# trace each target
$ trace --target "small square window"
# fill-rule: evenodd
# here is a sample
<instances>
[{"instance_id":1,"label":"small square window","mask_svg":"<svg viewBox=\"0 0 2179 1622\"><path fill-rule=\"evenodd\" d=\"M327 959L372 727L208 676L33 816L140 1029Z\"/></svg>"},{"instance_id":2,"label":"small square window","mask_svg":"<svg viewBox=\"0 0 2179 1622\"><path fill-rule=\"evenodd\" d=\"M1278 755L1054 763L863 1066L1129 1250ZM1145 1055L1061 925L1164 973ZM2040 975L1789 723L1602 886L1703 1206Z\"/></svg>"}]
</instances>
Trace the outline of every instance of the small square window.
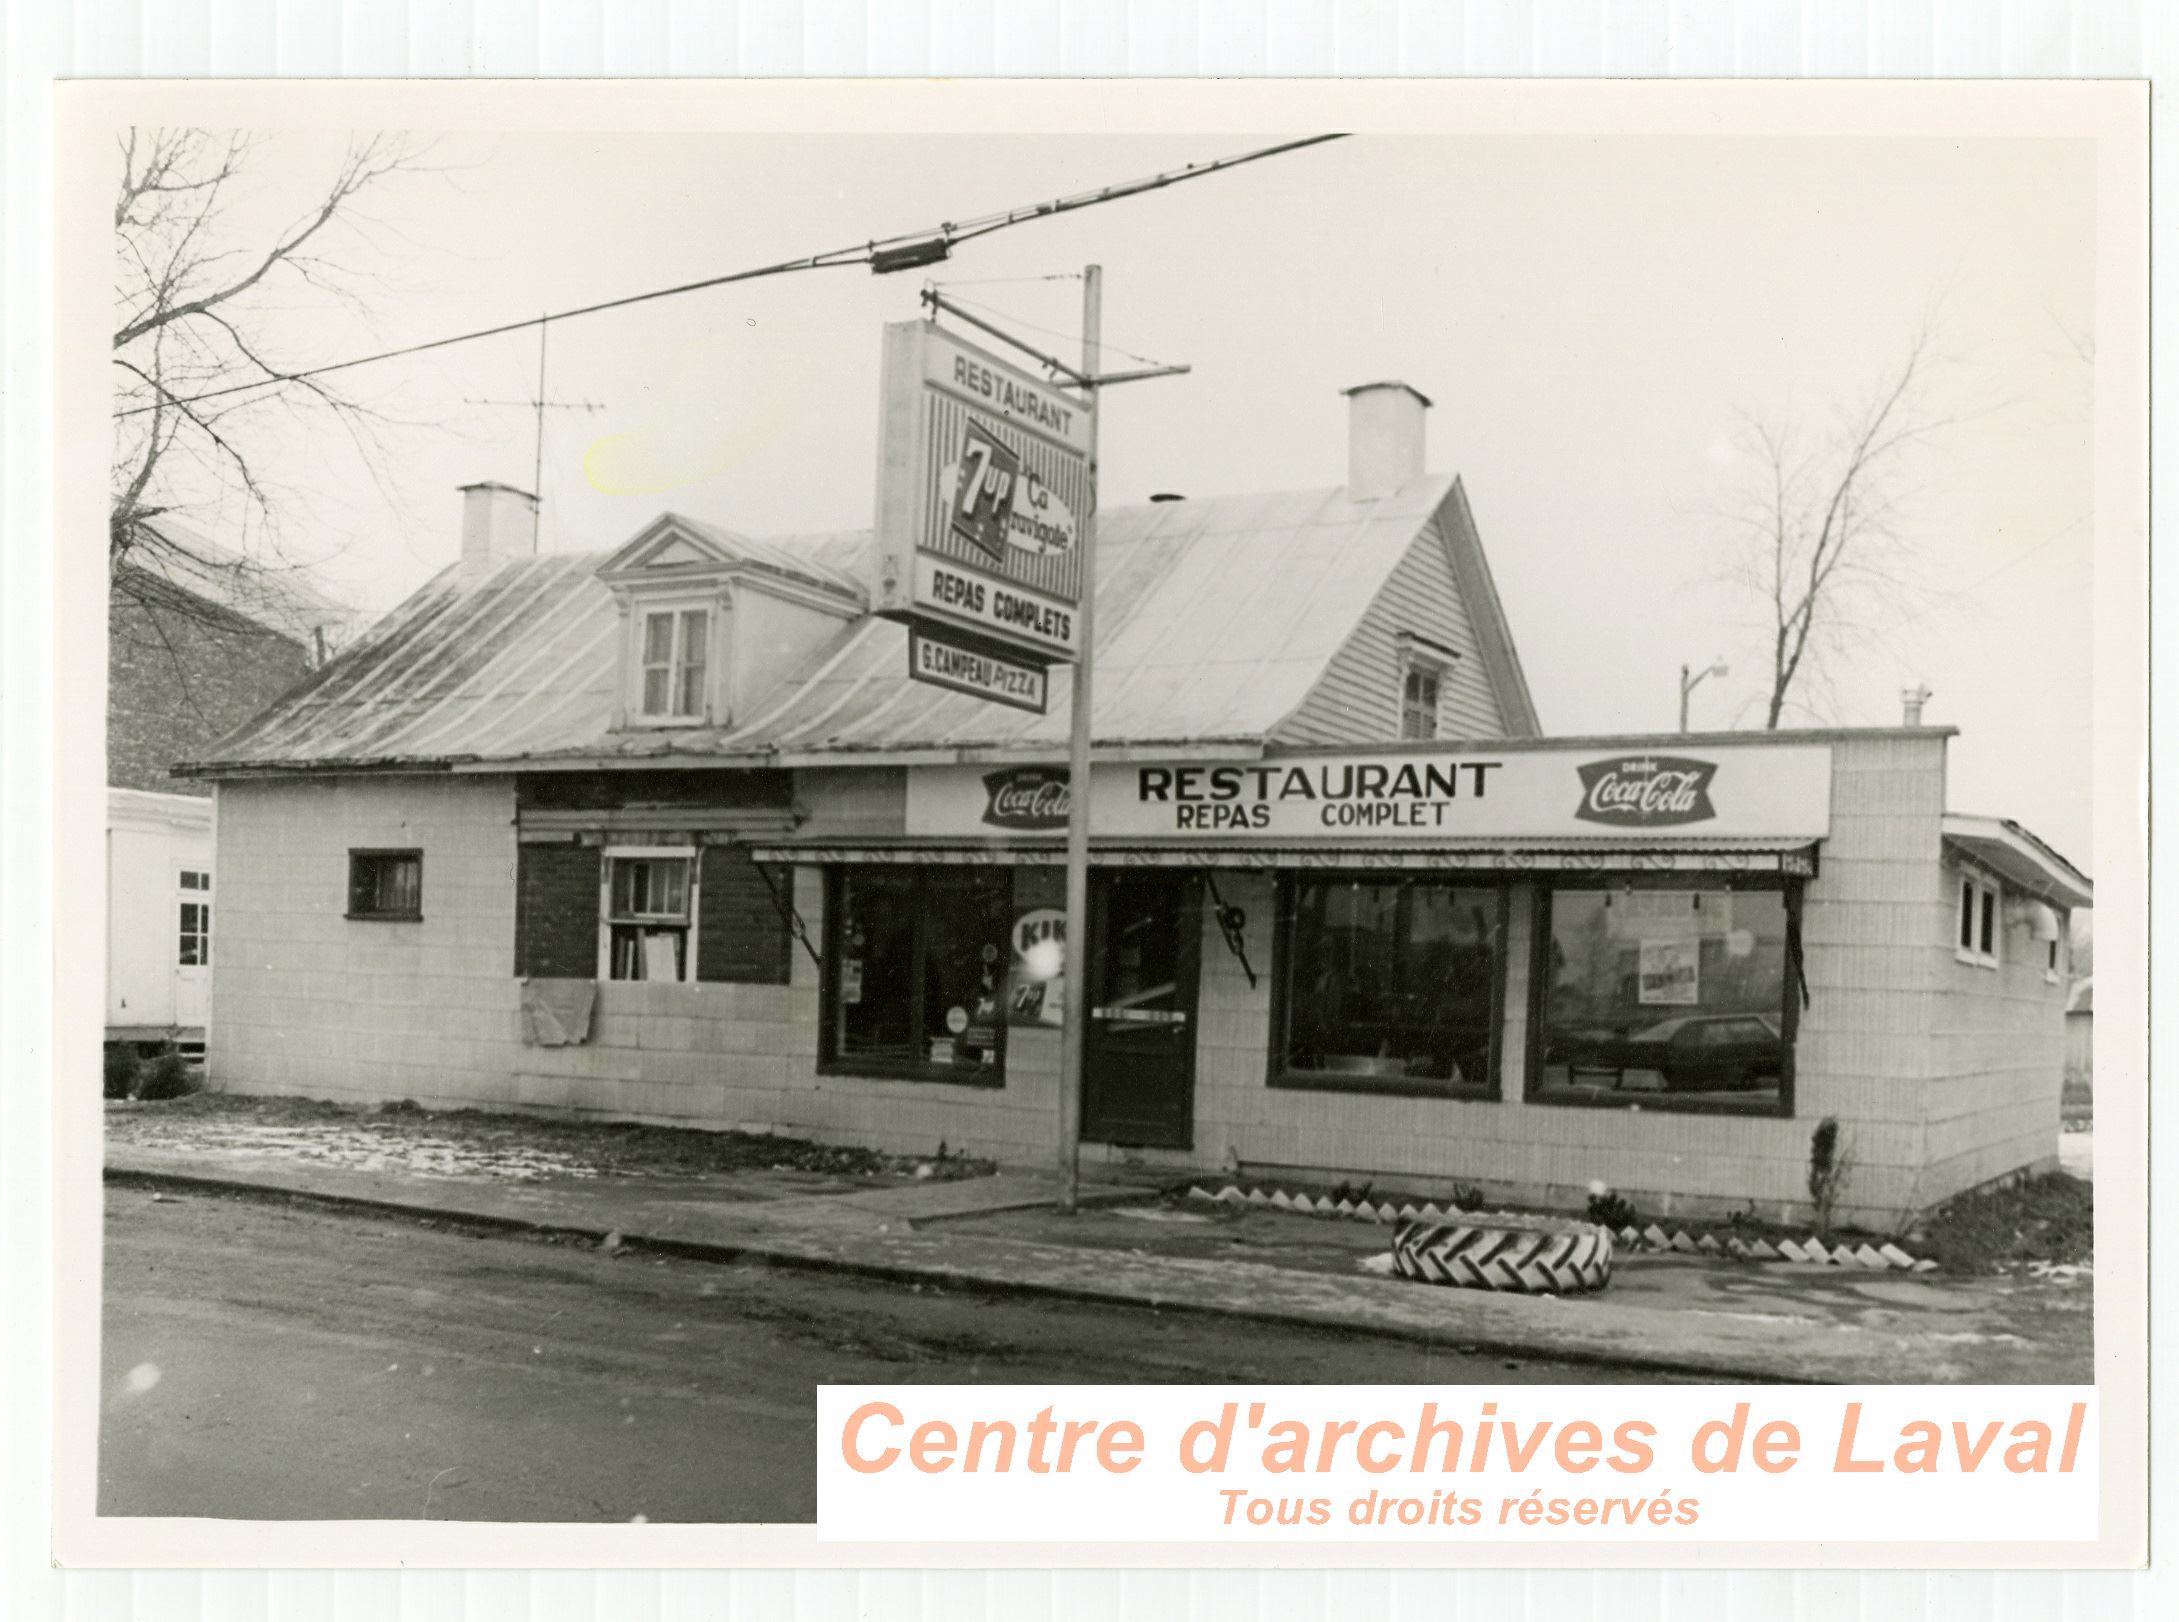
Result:
<instances>
[{"instance_id":1,"label":"small square window","mask_svg":"<svg viewBox=\"0 0 2179 1622\"><path fill-rule=\"evenodd\" d=\"M385 851L351 850L350 857L347 916L353 919L416 920L421 918L421 851L412 850Z\"/></svg>"},{"instance_id":2,"label":"small square window","mask_svg":"<svg viewBox=\"0 0 2179 1622\"><path fill-rule=\"evenodd\" d=\"M609 859L608 912L605 922L606 977L616 980L681 981L691 979L690 948L692 855L614 855Z\"/></svg>"}]
</instances>

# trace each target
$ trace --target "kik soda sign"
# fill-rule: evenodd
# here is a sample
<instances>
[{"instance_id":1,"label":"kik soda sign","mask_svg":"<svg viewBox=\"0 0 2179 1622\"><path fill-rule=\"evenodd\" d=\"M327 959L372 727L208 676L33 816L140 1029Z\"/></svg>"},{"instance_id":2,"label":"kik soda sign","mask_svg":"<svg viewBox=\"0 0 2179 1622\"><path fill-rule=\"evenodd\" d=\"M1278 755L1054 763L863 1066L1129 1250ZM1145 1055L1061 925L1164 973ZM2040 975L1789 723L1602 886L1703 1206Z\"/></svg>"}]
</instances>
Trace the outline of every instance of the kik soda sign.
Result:
<instances>
[{"instance_id":1,"label":"kik soda sign","mask_svg":"<svg viewBox=\"0 0 2179 1622\"><path fill-rule=\"evenodd\" d=\"M874 611L927 629L940 628L1043 662L1071 662L1081 650L1079 607L1084 586L1080 533L1094 497L1090 464L1092 406L925 321L889 324L884 331Z\"/></svg>"}]
</instances>

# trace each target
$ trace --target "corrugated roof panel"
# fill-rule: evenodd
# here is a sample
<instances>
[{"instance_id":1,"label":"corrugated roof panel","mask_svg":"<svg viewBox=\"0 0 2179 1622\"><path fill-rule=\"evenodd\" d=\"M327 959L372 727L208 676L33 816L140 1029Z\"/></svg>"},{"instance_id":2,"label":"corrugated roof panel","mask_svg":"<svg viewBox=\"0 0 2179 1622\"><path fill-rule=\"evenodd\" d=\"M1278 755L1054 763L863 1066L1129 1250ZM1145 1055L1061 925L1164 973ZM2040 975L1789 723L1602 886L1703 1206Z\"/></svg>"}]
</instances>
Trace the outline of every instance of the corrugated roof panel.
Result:
<instances>
[{"instance_id":1,"label":"corrugated roof panel","mask_svg":"<svg viewBox=\"0 0 2179 1622\"><path fill-rule=\"evenodd\" d=\"M1037 717L909 680L902 626L864 619L747 708L731 728L613 733L619 636L611 593L595 576L599 555L559 555L508 564L471 591L448 569L313 680L217 749L212 764L297 766L568 757L1063 745L1072 679L1063 667L1052 672L1050 713ZM1263 739L1303 700L1451 486L1431 477L1374 502L1351 502L1342 490L1255 494L1115 509L1102 517L1099 545L1097 737L1106 742ZM867 531L760 539L680 519L732 555L772 571L860 592Z\"/></svg>"}]
</instances>

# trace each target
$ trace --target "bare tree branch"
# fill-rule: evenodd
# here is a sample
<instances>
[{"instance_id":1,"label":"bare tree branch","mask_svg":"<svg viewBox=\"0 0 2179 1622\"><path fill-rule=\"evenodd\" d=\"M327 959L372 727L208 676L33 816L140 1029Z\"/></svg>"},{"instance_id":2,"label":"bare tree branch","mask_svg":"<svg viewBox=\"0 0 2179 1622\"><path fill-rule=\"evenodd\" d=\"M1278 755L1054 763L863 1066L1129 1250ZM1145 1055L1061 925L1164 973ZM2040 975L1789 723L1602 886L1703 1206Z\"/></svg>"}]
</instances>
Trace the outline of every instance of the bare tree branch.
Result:
<instances>
[{"instance_id":1,"label":"bare tree branch","mask_svg":"<svg viewBox=\"0 0 2179 1622\"><path fill-rule=\"evenodd\" d=\"M271 233L239 231L234 203L261 178L252 137L205 130L128 130L119 139L120 177L114 205L117 283L111 348L117 400L138 409L119 421L109 507L109 560L118 574L133 548L145 546L147 563L182 561L190 547L150 521L203 503L241 502L240 530L249 566L269 575L279 567L281 518L301 494L267 479L265 469L279 462L278 441L340 425L343 440L376 478L386 452L375 426L393 420L331 381L299 377L268 340L298 301L368 314L354 284L368 280L375 249L357 234L359 200L397 175L426 170L429 147L397 134L366 134L350 141L322 185L287 226ZM214 404L196 398L235 383L262 385ZM234 555L208 543L198 565L226 568Z\"/></svg>"},{"instance_id":2,"label":"bare tree branch","mask_svg":"<svg viewBox=\"0 0 2179 1622\"><path fill-rule=\"evenodd\" d=\"M1729 585L1763 604L1768 692L1763 704L1765 729L1777 730L1789 714L1821 713L1832 708L1828 664L1870 633L1877 599L1908 592L1907 472L1910 457L1957 420L1933 411L1929 394L1938 359L1933 318L1915 331L1900 362L1885 372L1861 408L1838 413L1828 429L1808 434L1786 419L1742 414L1742 437L1752 461L1731 526L1724 578Z\"/></svg>"}]
</instances>

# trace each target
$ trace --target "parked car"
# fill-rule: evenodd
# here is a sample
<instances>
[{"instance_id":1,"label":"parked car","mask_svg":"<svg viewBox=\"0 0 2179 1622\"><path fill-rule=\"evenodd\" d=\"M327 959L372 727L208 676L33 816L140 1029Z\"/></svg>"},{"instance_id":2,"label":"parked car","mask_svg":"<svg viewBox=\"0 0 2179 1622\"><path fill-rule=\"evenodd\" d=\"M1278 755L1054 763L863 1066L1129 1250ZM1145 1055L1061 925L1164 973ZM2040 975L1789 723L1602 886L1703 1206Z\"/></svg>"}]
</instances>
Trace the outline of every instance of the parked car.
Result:
<instances>
[{"instance_id":1,"label":"parked car","mask_svg":"<svg viewBox=\"0 0 2179 1622\"><path fill-rule=\"evenodd\" d=\"M1671 1018L1629 1034L1608 1050L1612 1066L1621 1070L1652 1070L1663 1076L1667 1091L1722 1091L1758 1089L1777 1078L1781 1072L1782 1044L1778 1022L1772 1017L1744 1013L1696 1015Z\"/></svg>"}]
</instances>

